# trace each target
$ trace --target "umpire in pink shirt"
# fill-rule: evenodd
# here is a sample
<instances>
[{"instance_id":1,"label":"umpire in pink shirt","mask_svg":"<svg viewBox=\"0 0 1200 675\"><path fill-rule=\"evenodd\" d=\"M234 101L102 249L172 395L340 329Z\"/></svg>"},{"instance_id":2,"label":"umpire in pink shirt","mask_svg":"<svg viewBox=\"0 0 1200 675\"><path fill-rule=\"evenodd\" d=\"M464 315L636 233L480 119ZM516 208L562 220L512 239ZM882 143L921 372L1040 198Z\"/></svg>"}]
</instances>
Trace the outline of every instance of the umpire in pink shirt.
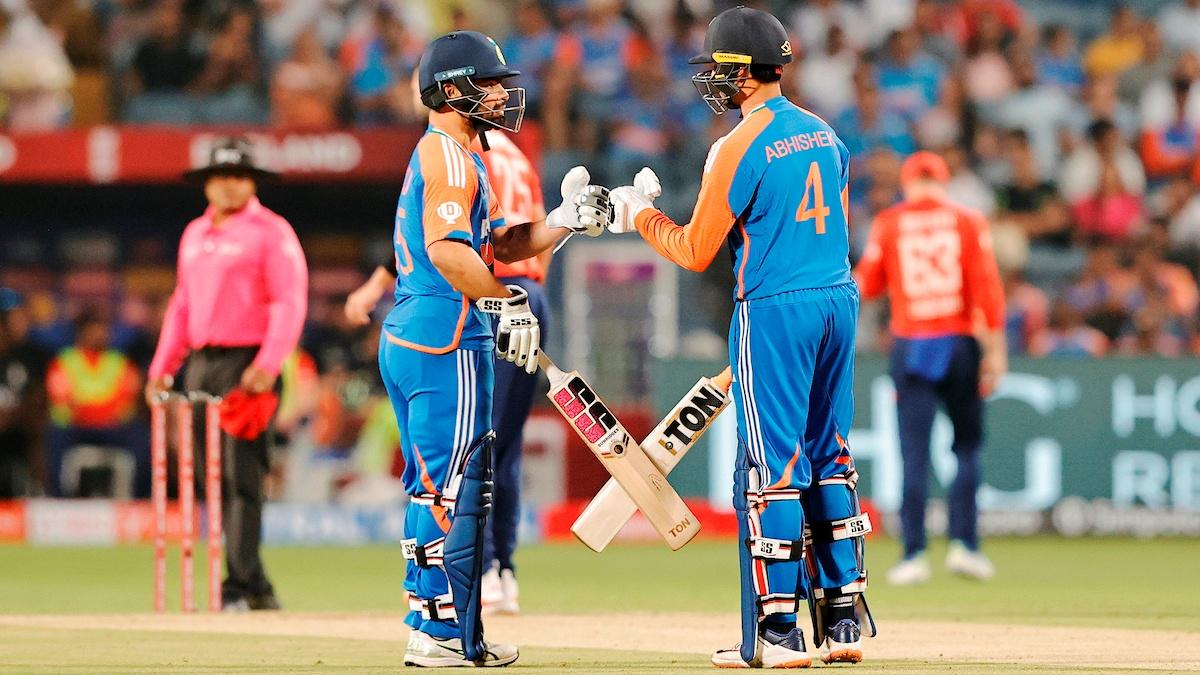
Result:
<instances>
[{"instance_id":1,"label":"umpire in pink shirt","mask_svg":"<svg viewBox=\"0 0 1200 675\"><path fill-rule=\"evenodd\" d=\"M261 204L256 196L257 182L275 175L255 164L249 142L242 138L229 138L215 143L208 166L185 173L187 180L202 183L209 205L203 215L189 223L182 235L178 257L177 284L169 304L146 386L147 399L173 388L175 374L188 358L183 390L223 395L238 386L251 392L277 391L281 362L297 347L307 310L307 266L298 238L288 222ZM268 468L268 432L251 441L225 437L223 483L227 573L222 592L225 610L278 609L279 604L260 557L264 473Z\"/></svg>"}]
</instances>

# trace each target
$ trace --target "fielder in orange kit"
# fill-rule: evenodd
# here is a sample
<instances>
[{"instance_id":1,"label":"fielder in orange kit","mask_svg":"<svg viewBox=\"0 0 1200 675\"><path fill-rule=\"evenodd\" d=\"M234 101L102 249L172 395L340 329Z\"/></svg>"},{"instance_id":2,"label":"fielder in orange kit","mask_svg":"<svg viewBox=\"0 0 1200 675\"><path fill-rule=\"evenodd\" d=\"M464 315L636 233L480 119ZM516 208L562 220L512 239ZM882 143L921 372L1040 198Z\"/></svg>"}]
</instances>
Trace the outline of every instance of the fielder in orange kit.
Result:
<instances>
[{"instance_id":1,"label":"fielder in orange kit","mask_svg":"<svg viewBox=\"0 0 1200 675\"><path fill-rule=\"evenodd\" d=\"M892 335L891 372L897 391L897 408L904 472L901 511L905 557L887 573L889 582L902 586L927 582L932 574L926 555L925 513L930 469L930 434L939 401L944 407L954 427L953 449L959 465L948 495L950 546L945 565L950 572L982 580L995 574L991 563L979 550L976 495L981 481L980 453L983 439L983 399L992 393L1008 365L1004 335L1004 297L987 222L981 214L948 201L944 188L950 174L943 158L931 152L917 152L904 162L901 177L905 201L879 213L872 225L868 245L854 274L864 299L887 294L890 302Z\"/></svg>"}]
</instances>

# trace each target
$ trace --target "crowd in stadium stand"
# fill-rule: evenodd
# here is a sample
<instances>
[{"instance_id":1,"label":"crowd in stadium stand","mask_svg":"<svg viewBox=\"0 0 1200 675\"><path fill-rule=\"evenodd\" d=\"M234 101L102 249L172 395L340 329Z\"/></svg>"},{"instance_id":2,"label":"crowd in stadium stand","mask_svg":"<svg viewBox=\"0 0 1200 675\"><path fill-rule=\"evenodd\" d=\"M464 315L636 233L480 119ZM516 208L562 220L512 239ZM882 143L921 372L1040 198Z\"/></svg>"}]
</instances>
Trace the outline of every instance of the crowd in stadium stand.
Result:
<instances>
[{"instance_id":1,"label":"crowd in stadium stand","mask_svg":"<svg viewBox=\"0 0 1200 675\"><path fill-rule=\"evenodd\" d=\"M1200 353L1200 297L1196 279L1200 242L1200 0L1161 0L1113 5L1075 0L1038 3L1039 12L1062 20L1035 22L1032 5L1008 0L783 0L755 3L778 14L792 33L797 60L784 71L785 94L827 119L852 150L851 222L855 257L862 248L872 214L899 199L899 161L919 147L942 152L952 168L951 196L989 215L1006 284L1010 353L1038 356L1179 356ZM686 221L708 145L737 122L736 112L715 118L693 90L686 58L698 51L708 19L727 4L713 0L461 0L224 0L0 0L0 121L13 134L105 122L268 125L276 129L309 130L421 123L409 92L409 78L429 37L453 28L474 28L496 35L527 91L528 117L541 126L544 184L553 186L568 167L583 162L599 182L625 184L642 165L653 166L664 182L658 206ZM46 307L53 299L26 298L19 312L7 311L0 333L0 363L26 363L33 344L55 352L72 344L70 326L92 316L76 308ZM315 300L306 345L321 373L339 372L335 390L344 393L374 360L369 337L340 331L335 297ZM112 343L142 367L157 328L160 300L131 297L109 314ZM44 377L49 356L22 378L0 369L0 435L14 433L30 378ZM879 316L863 323L869 348L886 339ZM307 396L314 408L342 406L345 397Z\"/></svg>"}]
</instances>

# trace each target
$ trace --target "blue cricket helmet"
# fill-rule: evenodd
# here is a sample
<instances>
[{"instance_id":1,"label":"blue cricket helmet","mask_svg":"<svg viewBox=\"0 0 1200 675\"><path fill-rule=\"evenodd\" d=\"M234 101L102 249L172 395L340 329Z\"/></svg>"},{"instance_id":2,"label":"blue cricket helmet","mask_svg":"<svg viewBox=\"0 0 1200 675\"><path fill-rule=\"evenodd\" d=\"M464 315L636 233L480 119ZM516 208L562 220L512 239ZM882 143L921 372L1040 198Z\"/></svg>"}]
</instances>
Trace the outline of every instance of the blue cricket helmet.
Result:
<instances>
[{"instance_id":1,"label":"blue cricket helmet","mask_svg":"<svg viewBox=\"0 0 1200 675\"><path fill-rule=\"evenodd\" d=\"M481 80L502 79L518 76L520 72L508 65L498 44L491 37L475 31L456 31L437 38L428 45L418 67L418 82L422 103L434 111L448 104L459 113L470 118L477 127L484 124L516 132L519 128L524 110L524 88L505 88L510 97L504 108L496 110L483 107L482 103L487 94L474 83ZM452 83L459 90L460 96L448 98L442 85Z\"/></svg>"}]
</instances>

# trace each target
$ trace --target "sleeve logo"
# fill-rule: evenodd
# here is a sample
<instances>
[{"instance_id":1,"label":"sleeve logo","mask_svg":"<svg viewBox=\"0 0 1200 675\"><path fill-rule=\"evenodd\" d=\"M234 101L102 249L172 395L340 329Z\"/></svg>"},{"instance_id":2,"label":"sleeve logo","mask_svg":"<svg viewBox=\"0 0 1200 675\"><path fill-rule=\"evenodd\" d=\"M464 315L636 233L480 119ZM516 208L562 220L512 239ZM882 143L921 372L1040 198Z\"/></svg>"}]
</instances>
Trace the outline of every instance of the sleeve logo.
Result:
<instances>
[{"instance_id":1,"label":"sleeve logo","mask_svg":"<svg viewBox=\"0 0 1200 675\"><path fill-rule=\"evenodd\" d=\"M447 201L440 204L436 209L437 216L444 220L448 226L456 223L464 214L463 208L459 203L452 201Z\"/></svg>"}]
</instances>

